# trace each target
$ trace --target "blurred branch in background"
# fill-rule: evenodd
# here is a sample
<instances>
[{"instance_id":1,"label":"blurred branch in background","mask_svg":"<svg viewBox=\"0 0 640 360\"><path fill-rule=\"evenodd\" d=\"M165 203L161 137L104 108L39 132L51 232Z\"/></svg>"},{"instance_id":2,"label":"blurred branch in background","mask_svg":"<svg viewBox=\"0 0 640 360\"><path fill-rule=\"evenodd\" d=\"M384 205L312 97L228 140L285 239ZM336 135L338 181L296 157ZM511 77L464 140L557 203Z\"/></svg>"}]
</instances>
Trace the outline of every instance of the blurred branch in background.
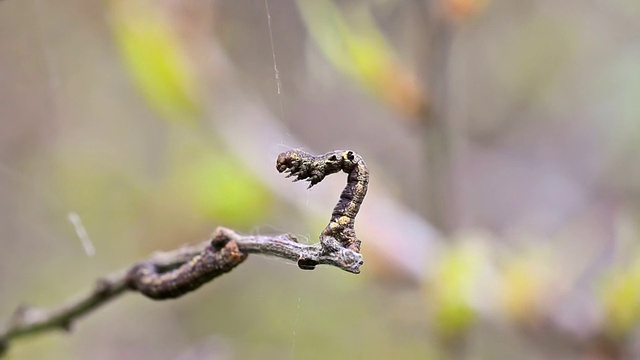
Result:
<instances>
[{"instance_id":1,"label":"blurred branch in background","mask_svg":"<svg viewBox=\"0 0 640 360\"><path fill-rule=\"evenodd\" d=\"M420 86L415 76L398 58L395 52L373 20L368 7L365 3L353 3L349 9L340 9L330 0L298 0L297 4L310 36L330 63L365 90L409 119L418 117L426 111L429 103L425 91Z\"/></svg>"}]
</instances>

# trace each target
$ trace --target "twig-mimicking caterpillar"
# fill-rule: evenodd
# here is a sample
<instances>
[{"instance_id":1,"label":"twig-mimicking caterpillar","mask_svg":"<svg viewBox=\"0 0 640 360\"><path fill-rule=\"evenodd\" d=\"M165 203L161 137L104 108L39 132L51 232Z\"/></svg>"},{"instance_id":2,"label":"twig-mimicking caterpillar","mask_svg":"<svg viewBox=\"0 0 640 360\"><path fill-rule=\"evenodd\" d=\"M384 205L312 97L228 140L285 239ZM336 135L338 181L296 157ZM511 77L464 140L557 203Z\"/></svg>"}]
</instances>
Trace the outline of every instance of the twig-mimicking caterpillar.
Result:
<instances>
[{"instance_id":1,"label":"twig-mimicking caterpillar","mask_svg":"<svg viewBox=\"0 0 640 360\"><path fill-rule=\"evenodd\" d=\"M356 216L367 192L369 177L369 172L361 156L350 150L339 150L316 156L300 150L291 150L278 155L276 167L279 172L286 172L288 177L294 177L294 181L305 180L309 181L309 188L320 182L328 175L342 171L348 174L347 183L341 194L338 202L334 208L330 221L323 231L320 236L321 243L328 248L335 247L334 239L343 247L359 253L361 241L357 238L354 228ZM312 264L306 268L313 268Z\"/></svg>"},{"instance_id":2,"label":"twig-mimicking caterpillar","mask_svg":"<svg viewBox=\"0 0 640 360\"><path fill-rule=\"evenodd\" d=\"M309 187L316 185L328 175L342 171L348 174L347 183L341 194L338 202L334 208L329 223L321 233L320 238L323 253L327 253L345 251L359 253L361 241L357 238L354 228L356 216L367 192L369 177L368 170L362 158L351 150L339 150L317 156L298 150L292 150L278 155L276 167L278 171L288 173L287 177L295 177L294 181L305 180L309 181ZM158 300L176 298L196 289L218 276L230 271L246 259L247 254L240 251L236 242L219 234L214 238L204 251L175 268L161 268L150 262L139 263L128 272L128 285L148 297ZM309 270L314 268L319 262L312 258L302 257L297 261L300 268Z\"/></svg>"}]
</instances>

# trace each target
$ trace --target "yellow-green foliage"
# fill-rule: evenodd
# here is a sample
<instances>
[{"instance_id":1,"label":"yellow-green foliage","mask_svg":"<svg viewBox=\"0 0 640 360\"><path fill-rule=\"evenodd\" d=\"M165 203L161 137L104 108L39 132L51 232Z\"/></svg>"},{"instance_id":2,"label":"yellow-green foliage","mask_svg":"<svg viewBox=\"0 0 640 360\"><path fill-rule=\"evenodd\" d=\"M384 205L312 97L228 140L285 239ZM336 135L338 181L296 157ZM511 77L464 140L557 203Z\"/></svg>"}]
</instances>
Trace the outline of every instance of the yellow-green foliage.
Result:
<instances>
[{"instance_id":1,"label":"yellow-green foliage","mask_svg":"<svg viewBox=\"0 0 640 360\"><path fill-rule=\"evenodd\" d=\"M269 194L258 178L244 167L241 162L230 154L191 137L180 139L180 134L174 133L173 145L171 146L172 158L170 166L171 177L166 185L173 194L180 197L187 205L197 213L226 226L237 226L244 227L259 224L266 214L271 201Z\"/></svg>"},{"instance_id":2,"label":"yellow-green foliage","mask_svg":"<svg viewBox=\"0 0 640 360\"><path fill-rule=\"evenodd\" d=\"M176 179L186 192L189 201L195 209L207 217L228 225L247 226L258 223L265 213L269 198L261 183L228 154L214 153L208 153L190 162L180 171L175 173Z\"/></svg>"},{"instance_id":3,"label":"yellow-green foliage","mask_svg":"<svg viewBox=\"0 0 640 360\"><path fill-rule=\"evenodd\" d=\"M606 329L616 335L623 335L633 330L640 319L640 254L637 250L634 258L631 263L624 266L618 266L611 269L604 279L600 288L600 292L601 300L605 317L605 323Z\"/></svg>"},{"instance_id":4,"label":"yellow-green foliage","mask_svg":"<svg viewBox=\"0 0 640 360\"><path fill-rule=\"evenodd\" d=\"M178 38L175 30L156 5L144 0L111 0L111 16L116 43L122 56L125 66L131 74L134 82L145 97L151 107L166 119L177 121L194 121L196 117L201 111L199 101L198 87L194 74L194 69Z\"/></svg>"},{"instance_id":5,"label":"yellow-green foliage","mask_svg":"<svg viewBox=\"0 0 640 360\"><path fill-rule=\"evenodd\" d=\"M477 300L478 288L483 282L482 277L486 272L488 263L484 249L480 243L463 242L454 246L445 253L435 272L431 288L427 295L427 301L434 305L435 325L438 331L445 336L451 336L461 333L474 323L477 316L472 303Z\"/></svg>"},{"instance_id":6,"label":"yellow-green foliage","mask_svg":"<svg viewBox=\"0 0 640 360\"><path fill-rule=\"evenodd\" d=\"M348 18L344 16L339 8L330 0L298 0L297 4L310 35L329 62L348 77L385 102L401 111L412 115L423 108L424 97L414 77L398 60L394 51L367 12L352 13Z\"/></svg>"},{"instance_id":7,"label":"yellow-green foliage","mask_svg":"<svg viewBox=\"0 0 640 360\"><path fill-rule=\"evenodd\" d=\"M549 287L552 281L554 264L549 258L548 254L541 248L529 249L517 254L512 254L503 264L500 274L500 284L498 296L500 311L509 318L517 322L532 323L538 320L545 308L549 306L555 291Z\"/></svg>"}]
</instances>

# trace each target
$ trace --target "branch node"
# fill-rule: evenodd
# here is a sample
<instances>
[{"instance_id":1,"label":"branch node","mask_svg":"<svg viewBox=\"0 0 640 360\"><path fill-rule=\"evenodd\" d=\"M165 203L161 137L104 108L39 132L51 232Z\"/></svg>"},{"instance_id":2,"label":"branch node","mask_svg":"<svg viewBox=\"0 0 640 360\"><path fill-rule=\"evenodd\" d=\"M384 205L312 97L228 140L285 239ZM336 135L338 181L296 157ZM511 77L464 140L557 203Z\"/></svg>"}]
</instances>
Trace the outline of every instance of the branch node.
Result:
<instances>
[{"instance_id":1,"label":"branch node","mask_svg":"<svg viewBox=\"0 0 640 360\"><path fill-rule=\"evenodd\" d=\"M217 249L221 249L232 239L238 237L238 234L234 232L234 231L224 227L217 227L212 236L211 243L212 246Z\"/></svg>"},{"instance_id":2,"label":"branch node","mask_svg":"<svg viewBox=\"0 0 640 360\"><path fill-rule=\"evenodd\" d=\"M21 303L16 309L11 316L11 317L9 321L10 325L14 326L20 324L26 316L27 312L32 308L31 306L24 303Z\"/></svg>"},{"instance_id":3,"label":"branch node","mask_svg":"<svg viewBox=\"0 0 640 360\"><path fill-rule=\"evenodd\" d=\"M112 287L109 281L103 278L99 278L96 282L96 287L95 292L96 296L103 297L108 297L111 291L112 291Z\"/></svg>"},{"instance_id":4,"label":"branch node","mask_svg":"<svg viewBox=\"0 0 640 360\"><path fill-rule=\"evenodd\" d=\"M66 319L60 323L60 328L64 331L68 333L70 333L72 330L72 323L71 319Z\"/></svg>"},{"instance_id":5,"label":"branch node","mask_svg":"<svg viewBox=\"0 0 640 360\"><path fill-rule=\"evenodd\" d=\"M297 263L299 268L303 270L314 270L315 268L319 263L318 261L307 258L300 258Z\"/></svg>"}]
</instances>

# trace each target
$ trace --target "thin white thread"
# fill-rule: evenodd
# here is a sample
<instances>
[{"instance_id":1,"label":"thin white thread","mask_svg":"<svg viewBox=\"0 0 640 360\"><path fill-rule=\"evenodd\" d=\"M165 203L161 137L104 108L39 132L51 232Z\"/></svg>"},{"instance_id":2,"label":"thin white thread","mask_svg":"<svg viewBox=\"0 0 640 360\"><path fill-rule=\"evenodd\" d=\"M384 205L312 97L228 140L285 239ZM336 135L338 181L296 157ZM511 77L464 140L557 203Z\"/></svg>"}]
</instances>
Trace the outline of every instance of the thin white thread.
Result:
<instances>
[{"instance_id":1,"label":"thin white thread","mask_svg":"<svg viewBox=\"0 0 640 360\"><path fill-rule=\"evenodd\" d=\"M298 296L296 312L296 314L293 326L292 335L293 335L290 353L290 359L294 359L295 352L296 338L296 332L299 319L300 312L301 296Z\"/></svg>"},{"instance_id":2,"label":"thin white thread","mask_svg":"<svg viewBox=\"0 0 640 360\"><path fill-rule=\"evenodd\" d=\"M282 89L282 85L280 77L280 73L277 66L277 60L273 35L270 10L268 0L265 0L265 4L269 34L273 62L275 81L276 81L278 104L279 102L280 113L282 120L286 122L286 119L284 115L283 104L281 95Z\"/></svg>"},{"instance_id":3,"label":"thin white thread","mask_svg":"<svg viewBox=\"0 0 640 360\"><path fill-rule=\"evenodd\" d=\"M270 41L272 53L274 69L275 76L277 88L277 94L280 95L281 93L281 83L279 73L277 66L276 56L272 30L270 10L268 4L268 0L265 0L265 6L267 14L268 25L269 31Z\"/></svg>"},{"instance_id":4,"label":"thin white thread","mask_svg":"<svg viewBox=\"0 0 640 360\"><path fill-rule=\"evenodd\" d=\"M288 125L284 114L282 98L282 85L279 71L277 65L277 60L273 35L270 10L268 0L265 0L265 4L271 49L272 53L273 65L277 91L277 95L280 111L281 118L285 123L288 129ZM296 340L296 331L299 318L301 297L298 296L295 320L293 326L292 335L293 335L290 353L290 358L294 359ZM289 261L285 263L292 265ZM305 242L309 242L307 238Z\"/></svg>"},{"instance_id":5,"label":"thin white thread","mask_svg":"<svg viewBox=\"0 0 640 360\"><path fill-rule=\"evenodd\" d=\"M89 237L85 228L82 223L79 215L73 211L68 214L68 219L74 227L77 235L79 238L87 256L92 257L95 255L95 248Z\"/></svg>"}]
</instances>

